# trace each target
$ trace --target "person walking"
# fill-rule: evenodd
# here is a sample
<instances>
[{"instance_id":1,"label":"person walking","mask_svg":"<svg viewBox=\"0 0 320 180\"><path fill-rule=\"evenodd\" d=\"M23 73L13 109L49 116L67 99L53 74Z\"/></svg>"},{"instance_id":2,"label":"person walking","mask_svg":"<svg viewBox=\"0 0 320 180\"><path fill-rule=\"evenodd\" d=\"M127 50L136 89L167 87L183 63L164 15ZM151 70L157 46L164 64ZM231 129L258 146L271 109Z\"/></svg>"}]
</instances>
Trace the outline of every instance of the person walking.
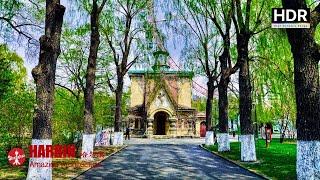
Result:
<instances>
[{"instance_id":1,"label":"person walking","mask_svg":"<svg viewBox=\"0 0 320 180\"><path fill-rule=\"evenodd\" d=\"M125 136L125 141L128 137L128 140L130 140L130 130L128 126L126 129Z\"/></svg>"}]
</instances>

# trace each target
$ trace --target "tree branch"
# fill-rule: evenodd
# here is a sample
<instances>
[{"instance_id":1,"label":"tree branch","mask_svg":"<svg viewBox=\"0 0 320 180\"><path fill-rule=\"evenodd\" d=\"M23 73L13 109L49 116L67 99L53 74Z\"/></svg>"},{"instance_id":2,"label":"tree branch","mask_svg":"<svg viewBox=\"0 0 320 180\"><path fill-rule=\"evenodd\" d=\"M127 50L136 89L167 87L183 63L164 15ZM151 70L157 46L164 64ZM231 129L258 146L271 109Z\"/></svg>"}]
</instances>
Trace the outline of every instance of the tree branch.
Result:
<instances>
[{"instance_id":1,"label":"tree branch","mask_svg":"<svg viewBox=\"0 0 320 180\"><path fill-rule=\"evenodd\" d=\"M79 96L74 92L72 92L74 91L69 88L63 85L56 83L55 84L55 85L65 89L71 93L72 95L76 97L76 99L79 99Z\"/></svg>"}]
</instances>

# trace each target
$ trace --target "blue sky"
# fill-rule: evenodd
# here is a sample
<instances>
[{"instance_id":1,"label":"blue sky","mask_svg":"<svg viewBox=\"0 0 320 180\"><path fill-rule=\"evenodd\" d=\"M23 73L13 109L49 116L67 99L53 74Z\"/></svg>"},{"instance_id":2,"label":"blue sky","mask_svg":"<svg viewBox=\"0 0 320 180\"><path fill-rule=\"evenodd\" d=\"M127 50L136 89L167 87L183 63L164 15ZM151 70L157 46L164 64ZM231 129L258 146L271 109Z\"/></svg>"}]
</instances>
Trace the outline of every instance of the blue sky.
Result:
<instances>
[{"instance_id":1,"label":"blue sky","mask_svg":"<svg viewBox=\"0 0 320 180\"><path fill-rule=\"evenodd\" d=\"M85 23L89 21L89 16L78 13L79 12L75 5L76 4L69 3L73 1L67 0L61 0L61 4L63 4L66 8L64 19L64 23L65 23L72 27L81 24ZM159 29L164 33L166 37L166 46L173 60L178 64L180 63L181 53L185 43L182 38L177 41L174 38L175 35L169 33L163 29ZM32 82L31 70L37 64L38 60L38 53L39 52L34 52L32 56L26 54L27 50L23 45L18 46L15 44L9 44L10 48L18 53L20 56L24 58L25 67L27 68L28 75L28 79ZM165 27L160 25L165 20L165 16L162 10L158 7L156 11L157 16L158 28L162 28ZM206 87L206 77L196 77L194 80L202 86ZM35 39L39 38L42 32L37 32L39 33L34 34ZM127 88L130 84L128 77L125 82ZM0 42L3 42L3 39L0 39ZM38 51L38 49L34 50Z\"/></svg>"}]
</instances>

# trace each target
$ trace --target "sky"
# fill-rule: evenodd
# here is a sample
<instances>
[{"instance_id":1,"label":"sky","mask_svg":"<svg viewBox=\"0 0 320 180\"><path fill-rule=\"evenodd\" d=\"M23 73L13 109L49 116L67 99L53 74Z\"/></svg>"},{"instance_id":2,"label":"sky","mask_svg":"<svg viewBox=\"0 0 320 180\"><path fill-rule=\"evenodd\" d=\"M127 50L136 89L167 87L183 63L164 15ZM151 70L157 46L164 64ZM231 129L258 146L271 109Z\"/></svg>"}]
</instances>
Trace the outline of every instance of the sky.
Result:
<instances>
[{"instance_id":1,"label":"sky","mask_svg":"<svg viewBox=\"0 0 320 180\"><path fill-rule=\"evenodd\" d=\"M17 52L20 56L24 58L24 64L27 70L28 77L28 81L32 83L33 79L31 73L32 68L36 66L38 61L38 56L39 52L32 53L32 55L28 54L26 46L24 45L9 44L9 46L12 50ZM66 10L64 18L64 23L65 23L72 27L89 21L89 17L79 14L77 10L76 6L69 1L71 0L61 0L61 4L65 6ZM178 64L180 64L181 52L183 50L184 42L182 41L175 41L174 38L175 35L169 33L163 29L159 29L164 33L168 33L165 34L166 38L166 46L171 58ZM165 20L165 16L160 9L156 10L157 15L156 20L159 23L158 28L164 27L159 24ZM203 87L206 87L206 81L207 81L205 77L198 76L193 79ZM131 84L128 76L125 81L125 86L127 87ZM39 33L34 34L35 39L37 39L41 36L41 32L37 32ZM4 41L4 40L0 38L0 43ZM193 91L194 94L201 95L194 91ZM38 49L34 50L37 51Z\"/></svg>"}]
</instances>

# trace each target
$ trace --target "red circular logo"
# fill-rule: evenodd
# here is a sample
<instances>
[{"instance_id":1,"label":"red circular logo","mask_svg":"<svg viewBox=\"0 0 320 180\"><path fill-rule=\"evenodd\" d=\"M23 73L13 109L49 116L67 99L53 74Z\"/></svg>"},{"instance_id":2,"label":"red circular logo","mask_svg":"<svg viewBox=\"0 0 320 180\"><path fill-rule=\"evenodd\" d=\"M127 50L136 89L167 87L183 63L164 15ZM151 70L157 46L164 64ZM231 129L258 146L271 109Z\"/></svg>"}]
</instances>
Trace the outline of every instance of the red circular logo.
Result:
<instances>
[{"instance_id":1,"label":"red circular logo","mask_svg":"<svg viewBox=\"0 0 320 180\"><path fill-rule=\"evenodd\" d=\"M20 148L13 148L8 154L8 160L11 165L15 166L19 166L23 164L25 160L25 156L24 151Z\"/></svg>"}]
</instances>

